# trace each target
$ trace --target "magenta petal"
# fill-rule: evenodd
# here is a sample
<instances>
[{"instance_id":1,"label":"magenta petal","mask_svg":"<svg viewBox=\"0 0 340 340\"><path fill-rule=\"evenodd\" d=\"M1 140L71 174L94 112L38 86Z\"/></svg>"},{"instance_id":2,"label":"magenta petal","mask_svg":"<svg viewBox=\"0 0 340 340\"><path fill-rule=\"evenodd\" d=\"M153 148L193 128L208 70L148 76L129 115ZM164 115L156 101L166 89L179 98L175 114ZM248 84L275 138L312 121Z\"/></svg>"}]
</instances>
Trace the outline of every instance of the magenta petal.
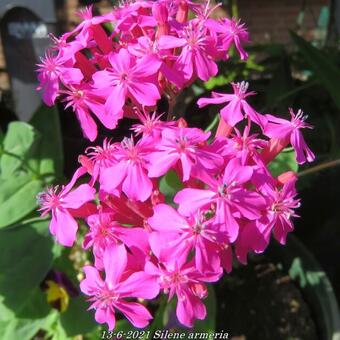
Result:
<instances>
[{"instance_id":1,"label":"magenta petal","mask_svg":"<svg viewBox=\"0 0 340 340\"><path fill-rule=\"evenodd\" d=\"M78 225L76 221L67 210L57 208L52 214L52 218L50 224L50 230L51 234L55 236L57 241L61 244L65 246L71 247L74 243L76 239L76 235L78 227Z\"/></svg>"},{"instance_id":2,"label":"magenta petal","mask_svg":"<svg viewBox=\"0 0 340 340\"><path fill-rule=\"evenodd\" d=\"M240 160L236 158L235 158L231 160L230 160L225 169L223 180L224 183L229 184L236 182L237 185L245 183L251 179L253 172L253 168L249 166L242 166Z\"/></svg>"},{"instance_id":3,"label":"magenta petal","mask_svg":"<svg viewBox=\"0 0 340 340\"><path fill-rule=\"evenodd\" d=\"M97 135L97 126L95 122L91 116L90 115L88 111L80 107L78 107L76 111L76 114L79 121L84 134L90 141L94 141L96 139Z\"/></svg>"},{"instance_id":4,"label":"magenta petal","mask_svg":"<svg viewBox=\"0 0 340 340\"><path fill-rule=\"evenodd\" d=\"M197 319L203 320L206 316L206 308L203 302L197 297L189 293L183 293L183 298L179 298L177 303L176 314L179 321L184 325L188 327L193 327L194 320Z\"/></svg>"},{"instance_id":5,"label":"magenta petal","mask_svg":"<svg viewBox=\"0 0 340 340\"><path fill-rule=\"evenodd\" d=\"M117 245L113 244L105 249L103 259L105 271L105 281L108 285L108 287L112 289L119 281L126 267L127 263L127 253L124 245Z\"/></svg>"},{"instance_id":6,"label":"magenta petal","mask_svg":"<svg viewBox=\"0 0 340 340\"><path fill-rule=\"evenodd\" d=\"M194 70L193 69L193 58L192 51L186 47L184 47L181 54L176 61L174 65L174 70L179 73L183 75L185 80L189 80L192 78Z\"/></svg>"},{"instance_id":7,"label":"magenta petal","mask_svg":"<svg viewBox=\"0 0 340 340\"><path fill-rule=\"evenodd\" d=\"M121 162L119 163L114 165L109 168L104 169L101 171L100 180L100 185L102 190L109 193L114 193L116 188L120 185L126 175L126 174L128 170L128 166L125 162Z\"/></svg>"},{"instance_id":8,"label":"magenta petal","mask_svg":"<svg viewBox=\"0 0 340 340\"><path fill-rule=\"evenodd\" d=\"M216 211L216 215L215 219L217 224L221 225L221 230L223 230L226 234L226 236L229 242L232 243L236 240L239 232L239 225L233 215L228 204L221 199L217 201Z\"/></svg>"},{"instance_id":9,"label":"magenta petal","mask_svg":"<svg viewBox=\"0 0 340 340\"><path fill-rule=\"evenodd\" d=\"M152 317L148 310L142 305L138 303L132 302L119 301L121 302L117 303L116 304L116 308L122 312L125 316L135 327L142 328L146 327L149 323L149 322L152 318Z\"/></svg>"},{"instance_id":10,"label":"magenta petal","mask_svg":"<svg viewBox=\"0 0 340 340\"><path fill-rule=\"evenodd\" d=\"M222 251L220 255L221 261L221 263L226 272L229 273L232 271L232 250L231 246L226 246Z\"/></svg>"},{"instance_id":11,"label":"magenta petal","mask_svg":"<svg viewBox=\"0 0 340 340\"><path fill-rule=\"evenodd\" d=\"M302 164L306 162L307 159L309 162L314 161L315 157L313 153L309 148L306 143L301 132L301 131L296 130L292 133L291 138L291 143L294 148L296 156L296 160L298 164Z\"/></svg>"},{"instance_id":12,"label":"magenta petal","mask_svg":"<svg viewBox=\"0 0 340 340\"><path fill-rule=\"evenodd\" d=\"M131 64L131 56L129 52L126 49L122 48L122 50L121 48L117 54L113 52L109 54L109 61L112 66L117 73L126 73L130 70Z\"/></svg>"},{"instance_id":13,"label":"magenta petal","mask_svg":"<svg viewBox=\"0 0 340 340\"><path fill-rule=\"evenodd\" d=\"M209 98L200 98L197 102L197 103L200 108L210 104L221 104L229 101L235 97L232 95L225 95L225 97L222 93L220 97L213 98L215 97ZM229 96L230 98L227 97Z\"/></svg>"},{"instance_id":14,"label":"magenta petal","mask_svg":"<svg viewBox=\"0 0 340 340\"><path fill-rule=\"evenodd\" d=\"M243 120L243 114L242 114L240 101L236 96L235 99L231 101L228 105L221 109L221 115L226 123L227 123L232 126L234 126L239 122Z\"/></svg>"},{"instance_id":15,"label":"magenta petal","mask_svg":"<svg viewBox=\"0 0 340 340\"><path fill-rule=\"evenodd\" d=\"M70 192L62 198L62 202L63 206L67 208L76 209L80 207L87 202L94 200L96 191L94 188L87 184L82 184L74 190Z\"/></svg>"},{"instance_id":16,"label":"magenta petal","mask_svg":"<svg viewBox=\"0 0 340 340\"><path fill-rule=\"evenodd\" d=\"M144 78L149 77L156 74L160 68L162 63L161 60L154 55L147 55L139 60L136 65L132 70L133 74L133 78Z\"/></svg>"},{"instance_id":17,"label":"magenta petal","mask_svg":"<svg viewBox=\"0 0 340 340\"><path fill-rule=\"evenodd\" d=\"M151 106L155 105L160 97L161 97L158 89L154 83L136 79L136 81L132 83L133 82L129 83L128 88L129 92L137 102L138 103L143 104L141 105Z\"/></svg>"},{"instance_id":18,"label":"magenta petal","mask_svg":"<svg viewBox=\"0 0 340 340\"><path fill-rule=\"evenodd\" d=\"M179 155L175 153L169 153L165 151L161 152L155 152L150 154L147 158L149 161L148 171L148 175L151 177L158 177L163 175L172 167L173 167L179 158Z\"/></svg>"},{"instance_id":19,"label":"magenta petal","mask_svg":"<svg viewBox=\"0 0 340 340\"><path fill-rule=\"evenodd\" d=\"M184 182L189 180L191 173L191 171L193 163L190 159L189 156L183 153L181 155L181 161L183 176L183 180Z\"/></svg>"},{"instance_id":20,"label":"magenta petal","mask_svg":"<svg viewBox=\"0 0 340 340\"><path fill-rule=\"evenodd\" d=\"M115 315L113 311L111 311L109 307L105 307L107 308L98 308L95 313L95 319L99 324L107 323L109 327L108 328L109 330L113 330L115 326L116 321L115 319Z\"/></svg>"},{"instance_id":21,"label":"magenta petal","mask_svg":"<svg viewBox=\"0 0 340 340\"><path fill-rule=\"evenodd\" d=\"M136 200L144 201L148 199L152 193L152 189L153 185L150 179L147 175L145 171L140 164L129 164L127 170L127 174L123 184L122 188L125 194L130 198ZM135 184L138 183L138 186Z\"/></svg>"},{"instance_id":22,"label":"magenta petal","mask_svg":"<svg viewBox=\"0 0 340 340\"><path fill-rule=\"evenodd\" d=\"M117 117L118 120L120 116L121 118L121 112L126 100L126 90L124 86L120 85L119 85L112 88L112 91L105 104L105 110L107 114L108 115L116 117Z\"/></svg>"},{"instance_id":23,"label":"magenta petal","mask_svg":"<svg viewBox=\"0 0 340 340\"><path fill-rule=\"evenodd\" d=\"M187 43L185 39L179 38L172 36L166 35L164 35L160 37L158 41L158 48L161 49L170 49L184 46Z\"/></svg>"},{"instance_id":24,"label":"magenta petal","mask_svg":"<svg viewBox=\"0 0 340 340\"><path fill-rule=\"evenodd\" d=\"M65 67L62 69L61 78L65 84L79 84L82 80L84 77L81 71L77 68L67 68Z\"/></svg>"},{"instance_id":25,"label":"magenta petal","mask_svg":"<svg viewBox=\"0 0 340 340\"><path fill-rule=\"evenodd\" d=\"M154 207L154 215L148 219L149 226L155 230L166 232L166 231L173 232L180 232L182 229L187 227L188 225L187 221L173 208L166 204L159 204Z\"/></svg>"},{"instance_id":26,"label":"magenta petal","mask_svg":"<svg viewBox=\"0 0 340 340\"><path fill-rule=\"evenodd\" d=\"M175 203L179 204L179 208L178 211L183 215L187 216L193 213L198 209L207 205L211 203L216 193L208 190L194 189L188 188L182 190L175 195L174 200Z\"/></svg>"},{"instance_id":27,"label":"magenta petal","mask_svg":"<svg viewBox=\"0 0 340 340\"><path fill-rule=\"evenodd\" d=\"M201 80L208 81L211 77L216 75L218 71L218 68L215 62L208 57L207 55L203 55L199 52L195 52L195 64L198 76Z\"/></svg>"},{"instance_id":28,"label":"magenta petal","mask_svg":"<svg viewBox=\"0 0 340 340\"><path fill-rule=\"evenodd\" d=\"M80 288L83 293L90 296L94 294L98 289L100 287L104 286L104 283L100 276L98 270L94 267L90 266L86 266L82 268L85 274L85 279L83 279L80 283Z\"/></svg>"},{"instance_id":29,"label":"magenta petal","mask_svg":"<svg viewBox=\"0 0 340 340\"><path fill-rule=\"evenodd\" d=\"M160 288L156 281L155 277L152 276L144 272L135 272L125 280L125 281L121 283L117 289L117 293L122 297L131 297L147 299L152 299L156 297L159 293Z\"/></svg>"}]
</instances>

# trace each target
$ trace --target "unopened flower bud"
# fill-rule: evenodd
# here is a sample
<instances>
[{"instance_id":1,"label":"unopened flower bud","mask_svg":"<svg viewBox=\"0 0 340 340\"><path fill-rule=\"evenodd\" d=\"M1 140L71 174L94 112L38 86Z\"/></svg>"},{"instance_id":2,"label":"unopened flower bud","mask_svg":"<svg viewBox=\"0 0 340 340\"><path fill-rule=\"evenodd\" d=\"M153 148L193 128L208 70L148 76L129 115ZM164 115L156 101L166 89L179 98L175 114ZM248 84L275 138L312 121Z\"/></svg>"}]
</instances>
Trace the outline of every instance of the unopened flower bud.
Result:
<instances>
[{"instance_id":1,"label":"unopened flower bud","mask_svg":"<svg viewBox=\"0 0 340 340\"><path fill-rule=\"evenodd\" d=\"M283 173L277 177L277 180L280 185L283 185L291 180L297 179L297 174L293 171L288 171L284 173Z\"/></svg>"}]
</instances>

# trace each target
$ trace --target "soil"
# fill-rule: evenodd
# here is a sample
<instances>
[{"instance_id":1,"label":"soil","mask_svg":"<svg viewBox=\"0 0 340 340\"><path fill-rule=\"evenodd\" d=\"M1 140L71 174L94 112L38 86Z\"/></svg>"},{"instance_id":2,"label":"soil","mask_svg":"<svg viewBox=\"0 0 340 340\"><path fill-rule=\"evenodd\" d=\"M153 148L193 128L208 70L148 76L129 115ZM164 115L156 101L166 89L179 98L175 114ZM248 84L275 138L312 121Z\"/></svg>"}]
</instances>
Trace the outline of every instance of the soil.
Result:
<instances>
[{"instance_id":1,"label":"soil","mask_svg":"<svg viewBox=\"0 0 340 340\"><path fill-rule=\"evenodd\" d=\"M317 328L314 322L309 308L300 291L288 275L279 270L270 260L263 256L257 256L250 260L248 266L241 266L233 270L232 275L227 276L215 287L218 301L217 322L217 331L229 332L230 339L239 340L289 340L320 340L321 338L317 333Z\"/></svg>"}]
</instances>

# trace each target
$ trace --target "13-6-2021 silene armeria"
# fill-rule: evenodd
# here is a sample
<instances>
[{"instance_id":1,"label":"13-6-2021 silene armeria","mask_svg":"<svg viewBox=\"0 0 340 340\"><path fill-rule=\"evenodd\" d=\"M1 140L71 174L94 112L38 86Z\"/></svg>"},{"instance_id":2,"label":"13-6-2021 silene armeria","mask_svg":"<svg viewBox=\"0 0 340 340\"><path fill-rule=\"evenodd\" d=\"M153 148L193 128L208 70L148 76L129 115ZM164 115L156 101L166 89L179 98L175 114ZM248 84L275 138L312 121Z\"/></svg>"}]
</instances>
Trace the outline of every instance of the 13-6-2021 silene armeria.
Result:
<instances>
[{"instance_id":1,"label":"13-6-2021 silene armeria","mask_svg":"<svg viewBox=\"0 0 340 340\"><path fill-rule=\"evenodd\" d=\"M156 330L153 335L151 339L196 339L194 340L203 339L211 340L216 339L229 339L229 333L224 331L214 332L190 332L192 331L185 332L181 332L177 331L173 332L168 330Z\"/></svg>"}]
</instances>

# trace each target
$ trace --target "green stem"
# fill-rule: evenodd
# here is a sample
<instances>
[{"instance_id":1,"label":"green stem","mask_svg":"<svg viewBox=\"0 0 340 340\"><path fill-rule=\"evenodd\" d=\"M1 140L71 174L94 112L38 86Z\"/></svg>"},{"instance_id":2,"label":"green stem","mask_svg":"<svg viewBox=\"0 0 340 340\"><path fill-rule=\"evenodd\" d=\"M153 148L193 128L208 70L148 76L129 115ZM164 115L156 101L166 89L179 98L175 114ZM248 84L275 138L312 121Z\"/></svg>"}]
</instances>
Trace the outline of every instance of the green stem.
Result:
<instances>
[{"instance_id":1,"label":"green stem","mask_svg":"<svg viewBox=\"0 0 340 340\"><path fill-rule=\"evenodd\" d=\"M208 132L214 129L217 125L219 121L219 116L221 115L217 114L216 115L213 120L205 130L205 132Z\"/></svg>"},{"instance_id":2,"label":"green stem","mask_svg":"<svg viewBox=\"0 0 340 340\"><path fill-rule=\"evenodd\" d=\"M238 7L237 0L232 0L231 10L232 14L232 17L236 19L238 19Z\"/></svg>"}]
</instances>

